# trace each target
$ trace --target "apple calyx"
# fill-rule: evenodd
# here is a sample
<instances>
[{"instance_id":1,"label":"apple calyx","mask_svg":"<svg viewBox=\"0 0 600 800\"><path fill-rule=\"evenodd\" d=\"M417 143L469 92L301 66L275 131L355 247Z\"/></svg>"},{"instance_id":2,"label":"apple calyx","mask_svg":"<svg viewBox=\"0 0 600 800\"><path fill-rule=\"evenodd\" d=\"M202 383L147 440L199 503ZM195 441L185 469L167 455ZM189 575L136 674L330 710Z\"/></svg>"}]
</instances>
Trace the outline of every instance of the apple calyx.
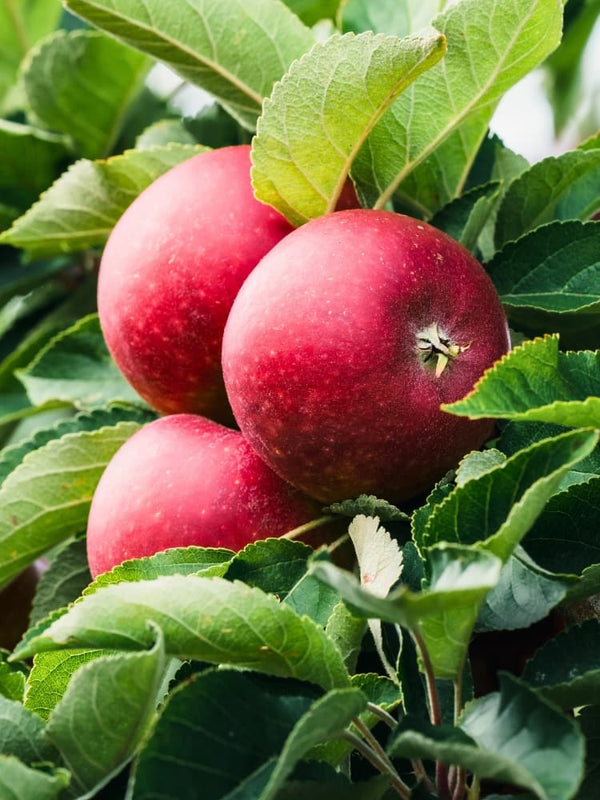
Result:
<instances>
[{"instance_id":1,"label":"apple calyx","mask_svg":"<svg viewBox=\"0 0 600 800\"><path fill-rule=\"evenodd\" d=\"M471 343L465 345L461 345L451 342L439 328L437 323L433 323L417 334L417 349L421 355L422 362L426 364L435 359L435 375L438 379L442 374L450 361L469 348Z\"/></svg>"}]
</instances>

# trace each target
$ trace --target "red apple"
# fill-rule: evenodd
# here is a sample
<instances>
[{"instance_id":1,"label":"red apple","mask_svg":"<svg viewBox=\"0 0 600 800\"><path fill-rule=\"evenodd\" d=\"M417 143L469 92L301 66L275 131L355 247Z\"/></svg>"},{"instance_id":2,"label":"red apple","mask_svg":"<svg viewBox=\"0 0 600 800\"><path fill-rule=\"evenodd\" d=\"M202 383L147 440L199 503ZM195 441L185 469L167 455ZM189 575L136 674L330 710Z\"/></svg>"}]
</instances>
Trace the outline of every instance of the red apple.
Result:
<instances>
[{"instance_id":1,"label":"red apple","mask_svg":"<svg viewBox=\"0 0 600 800\"><path fill-rule=\"evenodd\" d=\"M471 389L484 370L509 349L508 327L499 297L480 263L456 241L426 223L393 212L355 209L315 218L274 246L248 278L234 302L224 334L223 369L229 398L239 427L260 456L283 478L324 503L369 492L399 502L427 489L469 450L479 447L493 429L489 420L472 421L443 412L439 405L459 399Z\"/></svg>"},{"instance_id":2,"label":"red apple","mask_svg":"<svg viewBox=\"0 0 600 800\"><path fill-rule=\"evenodd\" d=\"M121 447L106 467L92 500L87 529L87 548L90 571L94 577L127 559L151 555L163 549L193 545L230 548L237 551L256 539L280 535L320 516L320 506L302 495L272 472L254 452L241 434L198 415L182 414L163 417L144 426Z\"/></svg>"},{"instance_id":3,"label":"red apple","mask_svg":"<svg viewBox=\"0 0 600 800\"><path fill-rule=\"evenodd\" d=\"M102 330L112 356L127 380L152 407L162 413L195 412L222 421L232 420L223 385L220 360L222 334L229 309L242 282L264 254L293 228L277 211L255 199L250 180L250 146L242 145L204 152L176 166L152 183L127 209L111 233L101 260L98 289L98 308Z\"/></svg>"}]
</instances>

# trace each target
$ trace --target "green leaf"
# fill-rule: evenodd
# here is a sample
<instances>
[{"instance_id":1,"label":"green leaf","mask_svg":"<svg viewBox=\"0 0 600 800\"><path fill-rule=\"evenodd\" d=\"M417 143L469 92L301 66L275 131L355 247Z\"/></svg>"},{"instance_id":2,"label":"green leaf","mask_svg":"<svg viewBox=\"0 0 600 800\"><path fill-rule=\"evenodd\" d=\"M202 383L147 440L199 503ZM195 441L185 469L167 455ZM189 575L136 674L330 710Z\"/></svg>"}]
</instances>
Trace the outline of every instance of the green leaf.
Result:
<instances>
[{"instance_id":1,"label":"green leaf","mask_svg":"<svg viewBox=\"0 0 600 800\"><path fill-rule=\"evenodd\" d=\"M343 31L353 31L357 33L370 30L380 33L392 34L400 36L404 36L417 31L429 25L432 19L438 12L440 5L439 0L424 0L416 4L413 0L379 0L375 4L371 0L346 0L341 9L341 26Z\"/></svg>"},{"instance_id":2,"label":"green leaf","mask_svg":"<svg viewBox=\"0 0 600 800\"><path fill-rule=\"evenodd\" d=\"M272 594L283 600L306 575L309 560L314 553L313 549L301 542L279 538L273 538L253 542L234 555L226 575L227 579L234 581L238 580Z\"/></svg>"},{"instance_id":3,"label":"green leaf","mask_svg":"<svg viewBox=\"0 0 600 800\"><path fill-rule=\"evenodd\" d=\"M442 230L458 241L468 250L475 252L478 239L484 228L489 222L498 204L502 185L497 181L492 181L466 191L459 197L451 201L436 213L430 221L433 226Z\"/></svg>"},{"instance_id":4,"label":"green leaf","mask_svg":"<svg viewBox=\"0 0 600 800\"><path fill-rule=\"evenodd\" d=\"M563 574L580 575L590 566L600 564L600 545L597 534L597 522L600 512L600 476L596 476L586 482L574 484L551 498L543 512L526 537L523 543L526 550L535 561L546 569Z\"/></svg>"},{"instance_id":5,"label":"green leaf","mask_svg":"<svg viewBox=\"0 0 600 800\"><path fill-rule=\"evenodd\" d=\"M25 690L25 682L27 669L23 665L7 663L5 659L8 654L7 650L0 650L0 695L8 700L21 701Z\"/></svg>"},{"instance_id":6,"label":"green leaf","mask_svg":"<svg viewBox=\"0 0 600 800\"><path fill-rule=\"evenodd\" d=\"M25 695L23 701L24 707L43 719L47 720L56 705L62 700L68 685L76 671L85 664L101 656L106 655L106 651L95 649L89 650L77 649L38 654L34 657L33 666L27 679Z\"/></svg>"},{"instance_id":7,"label":"green leaf","mask_svg":"<svg viewBox=\"0 0 600 800\"><path fill-rule=\"evenodd\" d=\"M285 3L306 25L311 26L323 19L335 19L338 8L341 4L342 0L284 0Z\"/></svg>"},{"instance_id":8,"label":"green leaf","mask_svg":"<svg viewBox=\"0 0 600 800\"><path fill-rule=\"evenodd\" d=\"M8 800L49 800L55 800L69 784L69 773L63 768L43 771L30 768L14 757L0 755L0 798Z\"/></svg>"},{"instance_id":9,"label":"green leaf","mask_svg":"<svg viewBox=\"0 0 600 800\"><path fill-rule=\"evenodd\" d=\"M426 644L436 677L455 678L460 670L478 611L486 595L499 579L501 563L494 555L468 548L442 544L430 550L430 559L432 576L429 587L415 594L403 584L383 599L365 589L353 575L327 563L316 563L313 567L314 575L337 590L353 612L368 619L377 619L401 625L420 635Z\"/></svg>"},{"instance_id":10,"label":"green leaf","mask_svg":"<svg viewBox=\"0 0 600 800\"><path fill-rule=\"evenodd\" d=\"M138 150L146 149L159 146L163 146L174 143L192 145L196 144L196 138L188 129L182 120L176 119L162 119L153 123L142 131L136 139L134 147Z\"/></svg>"},{"instance_id":11,"label":"green leaf","mask_svg":"<svg viewBox=\"0 0 600 800\"><path fill-rule=\"evenodd\" d=\"M415 211L428 216L459 194L486 131L495 106L505 91L544 59L558 44L561 35L562 1L557 0L464 0L433 19L432 25L446 37L448 45L447 55L440 63L420 77L396 102L375 128L360 153L352 173L359 187L365 205L384 207L398 189Z\"/></svg>"},{"instance_id":12,"label":"green leaf","mask_svg":"<svg viewBox=\"0 0 600 800\"><path fill-rule=\"evenodd\" d=\"M421 545L426 547L441 541L453 541L468 545L476 545L493 553L505 563L531 527L549 499L557 489L563 477L577 461L590 453L598 441L598 433L583 431L572 431L533 445L490 470L458 487L431 512L422 535Z\"/></svg>"},{"instance_id":13,"label":"green leaf","mask_svg":"<svg viewBox=\"0 0 600 800\"><path fill-rule=\"evenodd\" d=\"M585 325L600 314L600 222L552 222L505 246L486 267L510 316L524 322L530 330L559 330L575 316L583 315Z\"/></svg>"},{"instance_id":14,"label":"green leaf","mask_svg":"<svg viewBox=\"0 0 600 800\"><path fill-rule=\"evenodd\" d=\"M43 573L38 581L30 615L30 625L35 624L43 619L53 611L66 606L75 600L91 581L91 577L87 560L86 543L84 537L67 542L63 545L58 547L49 566Z\"/></svg>"},{"instance_id":15,"label":"green leaf","mask_svg":"<svg viewBox=\"0 0 600 800\"><path fill-rule=\"evenodd\" d=\"M3 0L0 4L0 114L5 117L11 109L10 89L14 91L19 67L24 57L35 42L55 29L61 13L61 6L59 0L45 0L41 3L24 0Z\"/></svg>"},{"instance_id":16,"label":"green leaf","mask_svg":"<svg viewBox=\"0 0 600 800\"><path fill-rule=\"evenodd\" d=\"M224 579L174 575L161 577L155 580L111 585L81 599L43 632L23 645L28 655L67 646L138 650L150 646L152 639L148 623L152 622L164 631L166 653L180 657L240 665L270 674L307 680L329 688L347 686L349 678L338 651L319 626L306 617L301 618L288 606L279 602L272 596L238 582L232 583Z\"/></svg>"},{"instance_id":17,"label":"green leaf","mask_svg":"<svg viewBox=\"0 0 600 800\"><path fill-rule=\"evenodd\" d=\"M296 764L313 746L325 743L330 739L339 737L352 720L366 708L367 703L366 696L357 688L335 689L315 702L312 706L296 724L287 738L266 786L260 796L260 800L272 800L287 778L292 772Z\"/></svg>"},{"instance_id":18,"label":"green leaf","mask_svg":"<svg viewBox=\"0 0 600 800\"><path fill-rule=\"evenodd\" d=\"M0 697L0 753L17 757L25 764L30 765L37 763L56 760L56 752L45 736L45 722L35 714L24 708L20 702Z\"/></svg>"},{"instance_id":19,"label":"green leaf","mask_svg":"<svg viewBox=\"0 0 600 800\"><path fill-rule=\"evenodd\" d=\"M325 628L327 636L332 640L340 652L345 665L350 673L355 673L357 661L361 651L361 644L367 627L364 619L353 614L344 602L340 601L334 606Z\"/></svg>"},{"instance_id":20,"label":"green leaf","mask_svg":"<svg viewBox=\"0 0 600 800\"><path fill-rule=\"evenodd\" d=\"M495 235L497 249L509 241L517 239L525 233L553 220L588 219L600 204L598 196L598 182L600 178L600 149L578 150L565 152L557 157L549 157L535 164L513 181L506 193L498 213Z\"/></svg>"},{"instance_id":21,"label":"green leaf","mask_svg":"<svg viewBox=\"0 0 600 800\"><path fill-rule=\"evenodd\" d=\"M260 112L263 99L270 94L273 84L282 76L294 59L298 58L314 44L312 34L284 4L275 0L232 0L225 4L218 0L207 0L201 3L175 0L166 8L162 0L68 0L65 4L70 10L131 46L151 55L173 68L178 74L208 91L237 119L247 128L252 129Z\"/></svg>"},{"instance_id":22,"label":"green leaf","mask_svg":"<svg viewBox=\"0 0 600 800\"><path fill-rule=\"evenodd\" d=\"M258 778L258 787L243 796L258 799L287 737L296 723L321 694L315 687L295 681L261 677L255 674L221 669L197 673L170 694L154 727L134 766L129 796L134 800L145 800L158 794L166 800L179 800L189 794L191 786L202 786L202 796L208 800L231 796L238 785L246 786L252 778Z\"/></svg>"},{"instance_id":23,"label":"green leaf","mask_svg":"<svg viewBox=\"0 0 600 800\"><path fill-rule=\"evenodd\" d=\"M97 313L82 319L55 337L39 351L34 360L25 368L16 371L16 375L23 384L33 405L42 405L50 401L70 403L81 409L90 408L121 402L144 406L144 402L124 378L114 362L106 346Z\"/></svg>"},{"instance_id":24,"label":"green leaf","mask_svg":"<svg viewBox=\"0 0 600 800\"><path fill-rule=\"evenodd\" d=\"M0 585L4 584L51 547L84 529L93 492L106 465L116 451L140 426L134 423L123 422L100 430L66 435L50 442L29 455L6 479L0 489Z\"/></svg>"},{"instance_id":25,"label":"green leaf","mask_svg":"<svg viewBox=\"0 0 600 800\"><path fill-rule=\"evenodd\" d=\"M543 645L526 664L522 677L532 688L536 689L547 699L566 709L571 709L585 705L600 705L600 620L590 619L567 629Z\"/></svg>"},{"instance_id":26,"label":"green leaf","mask_svg":"<svg viewBox=\"0 0 600 800\"><path fill-rule=\"evenodd\" d=\"M166 171L205 149L199 146L173 144L139 151L131 150L103 161L81 160L72 165L43 195L41 199L0 236L0 242L23 248L34 257L39 257L79 251L104 244L117 221L134 199L157 178Z\"/></svg>"},{"instance_id":27,"label":"green leaf","mask_svg":"<svg viewBox=\"0 0 600 800\"><path fill-rule=\"evenodd\" d=\"M466 455L460 462L457 468L455 478L455 482L457 486L461 486L470 480L477 479L484 474L505 463L506 459L505 455L497 449L491 448L490 449L481 451L473 451Z\"/></svg>"},{"instance_id":28,"label":"green leaf","mask_svg":"<svg viewBox=\"0 0 600 800\"><path fill-rule=\"evenodd\" d=\"M508 456L528 447L533 443L555 436L565 431L565 427L549 423L525 422L515 421L504 425L502 432L497 442L497 447ZM600 474L600 447L596 447L591 454L577 463L566 475L560 485L561 490L568 488L572 483L585 482L596 475Z\"/></svg>"},{"instance_id":29,"label":"green leaf","mask_svg":"<svg viewBox=\"0 0 600 800\"><path fill-rule=\"evenodd\" d=\"M563 715L518 680L504 673L500 678L500 691L488 695L468 705L460 721L460 728L435 728L424 722L413 719L400 724L397 735L389 746L390 755L417 758L438 759L444 763L461 765L481 778L486 778L524 788L541 800L568 800L574 796L583 775L584 741L574 721Z\"/></svg>"},{"instance_id":30,"label":"green leaf","mask_svg":"<svg viewBox=\"0 0 600 800\"><path fill-rule=\"evenodd\" d=\"M106 784L133 755L153 718L158 700L158 693L166 667L162 636L159 630L156 645L147 652L99 657L80 667L71 679L61 700L51 712L46 729L48 737L58 749L72 776L72 783L82 794L92 796L92 791Z\"/></svg>"},{"instance_id":31,"label":"green leaf","mask_svg":"<svg viewBox=\"0 0 600 800\"><path fill-rule=\"evenodd\" d=\"M324 509L324 513L331 514L335 514L352 518L360 514L372 517L378 517L382 523L395 522L402 522L409 521L409 516L398 508L385 500L371 495L361 495L356 498L334 503Z\"/></svg>"},{"instance_id":32,"label":"green leaf","mask_svg":"<svg viewBox=\"0 0 600 800\"><path fill-rule=\"evenodd\" d=\"M28 207L53 181L61 164L67 158L68 153L64 139L60 136L27 125L0 119L0 186L3 202L24 209Z\"/></svg>"},{"instance_id":33,"label":"green leaf","mask_svg":"<svg viewBox=\"0 0 600 800\"><path fill-rule=\"evenodd\" d=\"M586 738L586 761L585 778L578 791L577 800L596 800L597 789L600 776L600 706L583 708L577 719Z\"/></svg>"},{"instance_id":34,"label":"green leaf","mask_svg":"<svg viewBox=\"0 0 600 800\"><path fill-rule=\"evenodd\" d=\"M442 541L454 541L487 549L506 562L539 515L551 496L556 492L564 476L574 464L592 451L598 440L598 434L591 431L571 431L533 445L526 450L522 450L498 466L458 487L431 512L422 537L422 545L427 546Z\"/></svg>"},{"instance_id":35,"label":"green leaf","mask_svg":"<svg viewBox=\"0 0 600 800\"><path fill-rule=\"evenodd\" d=\"M252 148L252 179L258 199L274 206L296 225L335 209L357 152L377 121L398 95L424 71L440 60L445 50L445 39L435 31L430 31L403 39L370 33L330 37L324 44L318 43L302 58L294 63L265 103Z\"/></svg>"},{"instance_id":36,"label":"green leaf","mask_svg":"<svg viewBox=\"0 0 600 800\"><path fill-rule=\"evenodd\" d=\"M484 374L470 394L455 403L442 405L443 409L451 413L474 418L491 417L548 422L577 427L600 427L600 351L594 352L590 351L560 352L558 348L558 336L546 336L526 342L515 348Z\"/></svg>"},{"instance_id":37,"label":"green leaf","mask_svg":"<svg viewBox=\"0 0 600 800\"><path fill-rule=\"evenodd\" d=\"M22 76L29 106L35 118L44 126L70 136L75 143L78 153L88 159L109 156L123 125L126 111L132 100L140 90L151 62L141 54L95 31L79 30L68 32L61 30L46 38L31 51L23 69ZM102 76L101 82L97 81L98 75Z\"/></svg>"},{"instance_id":38,"label":"green leaf","mask_svg":"<svg viewBox=\"0 0 600 800\"><path fill-rule=\"evenodd\" d=\"M542 568L530 559L521 547L517 547L514 553L503 567L498 584L492 589L479 613L476 627L478 631L485 630L513 630L519 628L525 628L544 618L566 597L568 589L576 582L574 578L555 574Z\"/></svg>"}]
</instances>

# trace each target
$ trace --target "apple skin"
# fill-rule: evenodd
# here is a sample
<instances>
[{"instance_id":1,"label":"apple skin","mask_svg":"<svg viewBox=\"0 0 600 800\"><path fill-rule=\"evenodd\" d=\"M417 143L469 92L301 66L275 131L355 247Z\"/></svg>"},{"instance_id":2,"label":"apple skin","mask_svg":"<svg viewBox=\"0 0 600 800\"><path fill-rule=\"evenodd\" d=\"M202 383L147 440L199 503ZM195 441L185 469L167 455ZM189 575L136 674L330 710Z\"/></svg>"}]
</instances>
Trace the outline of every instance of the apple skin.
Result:
<instances>
[{"instance_id":1,"label":"apple skin","mask_svg":"<svg viewBox=\"0 0 600 800\"><path fill-rule=\"evenodd\" d=\"M223 369L228 396L239 427L256 451L277 473L304 492L326 503L368 492L398 503L427 489L470 450L479 447L494 429L491 420L474 421L444 413L439 406L467 395L486 368L509 350L507 321L496 291L479 262L452 238L423 222L394 212L356 209L338 212L312 220L276 245L247 279L232 307L223 340ZM436 353L419 350L418 335L434 325L457 350L438 377Z\"/></svg>"},{"instance_id":2,"label":"apple skin","mask_svg":"<svg viewBox=\"0 0 600 800\"><path fill-rule=\"evenodd\" d=\"M180 414L162 417L146 425L134 434L117 452L106 467L93 496L87 527L87 551L90 570L93 577L130 558L149 556L167 548L191 546L222 547L237 551L257 539L279 536L321 515L320 505L300 493L273 473L255 453L240 433L198 415Z\"/></svg>"},{"instance_id":3,"label":"apple skin","mask_svg":"<svg viewBox=\"0 0 600 800\"><path fill-rule=\"evenodd\" d=\"M98 287L98 310L105 341L118 367L133 388L155 409L162 413L199 413L225 423L232 420L223 385L220 361L222 333L231 304L241 284L263 255L293 228L274 208L255 200L250 180L250 146L240 145L203 152L174 167L151 184L129 206L112 231L101 259Z\"/></svg>"}]
</instances>

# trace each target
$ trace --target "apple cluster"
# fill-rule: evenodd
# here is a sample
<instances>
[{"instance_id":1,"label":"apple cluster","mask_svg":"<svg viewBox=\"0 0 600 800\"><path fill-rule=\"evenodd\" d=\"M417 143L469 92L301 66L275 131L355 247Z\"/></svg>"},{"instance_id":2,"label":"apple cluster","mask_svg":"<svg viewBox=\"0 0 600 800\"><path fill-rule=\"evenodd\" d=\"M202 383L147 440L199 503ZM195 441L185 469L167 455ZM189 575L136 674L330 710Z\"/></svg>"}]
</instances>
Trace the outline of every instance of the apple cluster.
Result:
<instances>
[{"instance_id":1,"label":"apple cluster","mask_svg":"<svg viewBox=\"0 0 600 800\"><path fill-rule=\"evenodd\" d=\"M482 266L463 246L429 224L394 212L360 208L350 183L339 208L296 229L273 208L258 201L252 192L250 146L233 146L200 153L161 176L130 205L113 230L101 260L98 288L98 311L107 346L126 379L161 417L136 433L109 462L93 498L88 525L88 558L93 576L129 558L149 555L168 547L194 545L240 549L256 539L280 535L319 516L321 505L366 493L400 503L428 489L469 450L479 447L491 433L491 422L450 416L439 408L467 394L487 368L509 350L507 321L497 294Z\"/></svg>"}]
</instances>

